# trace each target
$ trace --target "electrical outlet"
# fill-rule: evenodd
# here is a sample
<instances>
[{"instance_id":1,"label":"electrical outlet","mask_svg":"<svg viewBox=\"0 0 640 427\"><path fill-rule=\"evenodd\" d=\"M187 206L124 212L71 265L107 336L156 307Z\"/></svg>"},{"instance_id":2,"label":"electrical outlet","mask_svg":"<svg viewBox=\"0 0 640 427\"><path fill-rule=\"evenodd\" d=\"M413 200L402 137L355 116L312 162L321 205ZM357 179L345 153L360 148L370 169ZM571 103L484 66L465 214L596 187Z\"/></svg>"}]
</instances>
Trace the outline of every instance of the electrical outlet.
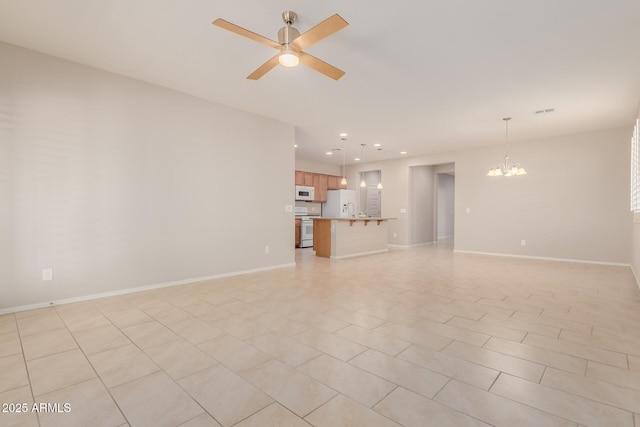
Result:
<instances>
[{"instance_id":1,"label":"electrical outlet","mask_svg":"<svg viewBox=\"0 0 640 427\"><path fill-rule=\"evenodd\" d=\"M526 240L522 239L524 240L521 240L521 246L526 246Z\"/></svg>"},{"instance_id":2,"label":"electrical outlet","mask_svg":"<svg viewBox=\"0 0 640 427\"><path fill-rule=\"evenodd\" d=\"M52 281L53 279L53 269L51 268L47 268L49 269L43 269L42 272L42 280L45 281Z\"/></svg>"},{"instance_id":3,"label":"electrical outlet","mask_svg":"<svg viewBox=\"0 0 640 427\"><path fill-rule=\"evenodd\" d=\"M269 246L265 246L265 249L264 250L265 254L269 254L270 253L270 249Z\"/></svg>"}]
</instances>

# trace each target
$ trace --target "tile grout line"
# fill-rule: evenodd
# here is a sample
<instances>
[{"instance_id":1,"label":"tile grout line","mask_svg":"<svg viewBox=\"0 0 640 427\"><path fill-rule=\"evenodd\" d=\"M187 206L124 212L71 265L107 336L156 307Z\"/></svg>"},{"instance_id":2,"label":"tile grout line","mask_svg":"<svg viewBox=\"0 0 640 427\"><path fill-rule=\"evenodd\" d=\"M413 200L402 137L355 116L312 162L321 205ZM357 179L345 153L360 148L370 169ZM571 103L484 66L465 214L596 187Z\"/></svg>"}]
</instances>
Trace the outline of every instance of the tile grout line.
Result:
<instances>
[{"instance_id":1,"label":"tile grout line","mask_svg":"<svg viewBox=\"0 0 640 427\"><path fill-rule=\"evenodd\" d=\"M122 409L112 394L110 389L106 385L88 356L82 348L74 335L71 330L68 330L68 327L65 322L68 331L74 340L79 350L80 350L91 367L102 385L109 395L113 404L117 407L125 421L131 426L131 423ZM100 310L96 308L109 322L113 326L121 333L123 332L116 326L111 322L111 320L104 316ZM85 381L90 381L89 379Z\"/></svg>"},{"instance_id":2,"label":"tile grout line","mask_svg":"<svg viewBox=\"0 0 640 427\"><path fill-rule=\"evenodd\" d=\"M34 404L37 403L33 389L31 378L31 375L29 371L25 353L24 354L23 338L20 332L20 327L18 323L18 319L16 318L15 313L13 313L14 321L16 325L16 330L20 343L21 352L28 381L29 381L29 388L32 399ZM36 412L36 419L38 423L38 426L41 426L40 417L39 412Z\"/></svg>"}]
</instances>

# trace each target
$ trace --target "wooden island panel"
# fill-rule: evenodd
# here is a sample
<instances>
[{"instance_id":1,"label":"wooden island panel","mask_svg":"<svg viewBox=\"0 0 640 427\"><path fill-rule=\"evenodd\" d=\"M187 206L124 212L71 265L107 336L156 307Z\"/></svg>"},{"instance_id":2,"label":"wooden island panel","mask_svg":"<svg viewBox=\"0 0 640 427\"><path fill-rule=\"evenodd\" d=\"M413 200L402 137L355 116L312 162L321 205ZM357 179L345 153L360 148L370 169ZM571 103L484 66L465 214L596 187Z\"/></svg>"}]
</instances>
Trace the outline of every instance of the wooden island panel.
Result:
<instances>
[{"instance_id":1,"label":"wooden island panel","mask_svg":"<svg viewBox=\"0 0 640 427\"><path fill-rule=\"evenodd\" d=\"M313 248L316 252L316 256L327 257L328 259L331 255L331 221L318 221L314 220L313 235Z\"/></svg>"}]
</instances>

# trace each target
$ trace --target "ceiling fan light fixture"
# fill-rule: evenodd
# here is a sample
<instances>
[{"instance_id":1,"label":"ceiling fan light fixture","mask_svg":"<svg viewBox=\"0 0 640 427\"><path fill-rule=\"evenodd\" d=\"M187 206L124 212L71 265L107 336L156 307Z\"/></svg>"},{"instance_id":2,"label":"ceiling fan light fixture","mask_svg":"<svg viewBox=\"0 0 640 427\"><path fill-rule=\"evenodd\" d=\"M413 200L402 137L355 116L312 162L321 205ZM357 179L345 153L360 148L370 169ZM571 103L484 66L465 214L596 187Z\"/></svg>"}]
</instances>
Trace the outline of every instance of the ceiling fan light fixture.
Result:
<instances>
[{"instance_id":1,"label":"ceiling fan light fixture","mask_svg":"<svg viewBox=\"0 0 640 427\"><path fill-rule=\"evenodd\" d=\"M280 65L287 67L296 67L299 63L299 55L295 50L288 47L285 47L281 52L278 58Z\"/></svg>"}]
</instances>

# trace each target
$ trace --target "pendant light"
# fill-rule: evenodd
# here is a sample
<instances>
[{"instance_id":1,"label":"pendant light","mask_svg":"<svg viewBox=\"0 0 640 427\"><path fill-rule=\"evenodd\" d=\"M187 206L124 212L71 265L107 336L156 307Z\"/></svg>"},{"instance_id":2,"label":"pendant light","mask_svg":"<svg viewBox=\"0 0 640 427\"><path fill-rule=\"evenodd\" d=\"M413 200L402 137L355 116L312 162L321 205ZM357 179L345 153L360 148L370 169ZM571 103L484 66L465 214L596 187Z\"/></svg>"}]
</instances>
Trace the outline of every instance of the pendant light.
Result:
<instances>
[{"instance_id":1,"label":"pendant light","mask_svg":"<svg viewBox=\"0 0 640 427\"><path fill-rule=\"evenodd\" d=\"M340 186L342 186L346 188L347 184L346 173L346 146L347 134L343 132L340 136L341 140L345 143L343 151L343 167L342 171L343 175L341 180L340 182Z\"/></svg>"},{"instance_id":2,"label":"pendant light","mask_svg":"<svg viewBox=\"0 0 640 427\"><path fill-rule=\"evenodd\" d=\"M505 177L520 175L526 175L527 173L525 169L519 164L521 163L514 162L510 159L508 151L509 147L508 142L508 124L511 119L510 117L502 118L505 122L506 127L505 146L505 155L501 163L493 168L491 168L487 174L487 176L507 176Z\"/></svg>"},{"instance_id":3,"label":"pendant light","mask_svg":"<svg viewBox=\"0 0 640 427\"><path fill-rule=\"evenodd\" d=\"M360 187L363 188L364 188L367 186L366 182L364 178L365 177L364 172L361 172L362 178L360 183ZM361 144L362 148L362 152L361 159L362 164L364 164L364 149L366 144Z\"/></svg>"}]
</instances>

